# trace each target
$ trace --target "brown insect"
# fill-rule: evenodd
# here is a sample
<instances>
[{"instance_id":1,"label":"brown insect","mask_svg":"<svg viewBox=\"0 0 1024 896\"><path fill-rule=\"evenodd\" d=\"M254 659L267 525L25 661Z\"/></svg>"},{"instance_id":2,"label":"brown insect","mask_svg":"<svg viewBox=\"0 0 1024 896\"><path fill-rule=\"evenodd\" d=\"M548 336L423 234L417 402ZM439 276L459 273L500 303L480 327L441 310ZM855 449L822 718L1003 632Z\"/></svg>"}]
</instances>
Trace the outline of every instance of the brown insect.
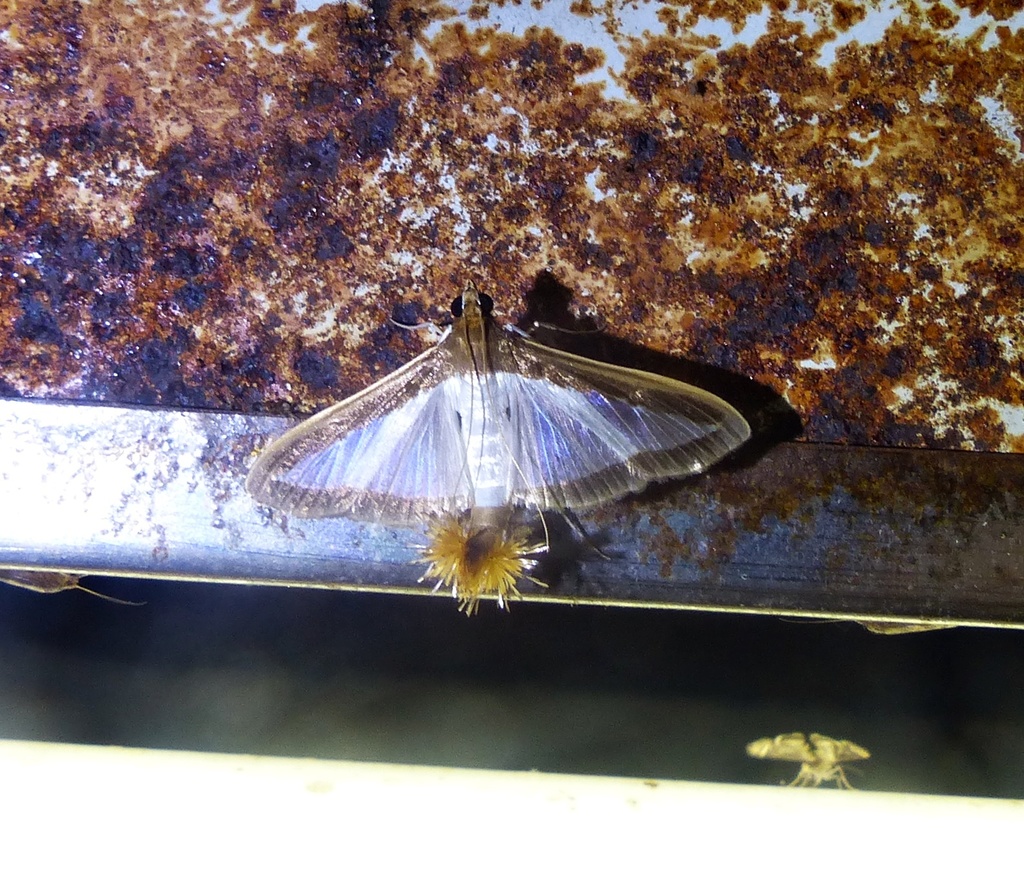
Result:
<instances>
[{"instance_id":1,"label":"brown insect","mask_svg":"<svg viewBox=\"0 0 1024 896\"><path fill-rule=\"evenodd\" d=\"M860 624L867 630L875 634L888 635L899 635L932 631L953 628L957 626L953 623L910 623L879 621L861 621Z\"/></svg>"},{"instance_id":2,"label":"brown insect","mask_svg":"<svg viewBox=\"0 0 1024 896\"><path fill-rule=\"evenodd\" d=\"M797 775L787 786L817 787L824 783L834 782L839 789L854 789L847 779L842 763L871 758L869 751L849 740L837 740L814 732L808 736L799 731L770 738L761 738L746 745L746 753L753 758L800 762L801 766Z\"/></svg>"},{"instance_id":3,"label":"brown insect","mask_svg":"<svg viewBox=\"0 0 1024 896\"><path fill-rule=\"evenodd\" d=\"M40 593L53 594L63 591L75 589L114 603L131 606L142 606L140 602L129 601L111 597L85 587L80 584L81 575L66 572L27 570L11 568L0 568L0 582Z\"/></svg>"}]
</instances>

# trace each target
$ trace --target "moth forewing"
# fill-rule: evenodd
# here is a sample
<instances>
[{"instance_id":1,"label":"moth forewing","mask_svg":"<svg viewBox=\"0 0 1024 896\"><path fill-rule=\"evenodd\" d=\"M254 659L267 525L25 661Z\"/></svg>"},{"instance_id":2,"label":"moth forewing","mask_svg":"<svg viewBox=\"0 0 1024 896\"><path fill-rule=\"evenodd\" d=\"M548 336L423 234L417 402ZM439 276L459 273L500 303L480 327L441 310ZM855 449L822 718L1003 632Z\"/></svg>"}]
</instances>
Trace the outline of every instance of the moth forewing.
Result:
<instances>
[{"instance_id":1,"label":"moth forewing","mask_svg":"<svg viewBox=\"0 0 1024 896\"><path fill-rule=\"evenodd\" d=\"M81 575L73 573L43 570L29 570L10 568L0 568L0 582L44 594L54 594L69 590L77 590L113 603L129 606L142 606L143 602L130 601L112 597L93 590L80 584Z\"/></svg>"},{"instance_id":2,"label":"moth forewing","mask_svg":"<svg viewBox=\"0 0 1024 896\"><path fill-rule=\"evenodd\" d=\"M245 485L256 500L299 517L315 518L347 515L360 518L405 521L431 513L460 509L471 500L471 486L466 473L465 453L459 430L457 396L452 387L456 371L448 341L442 341L377 383L304 421L270 444L256 460Z\"/></svg>"},{"instance_id":3,"label":"moth forewing","mask_svg":"<svg viewBox=\"0 0 1024 896\"><path fill-rule=\"evenodd\" d=\"M62 591L81 588L79 584L80 576L72 573L40 570L27 570L11 568L2 568L0 572L0 582L23 588L41 593L54 594Z\"/></svg>"},{"instance_id":4,"label":"moth forewing","mask_svg":"<svg viewBox=\"0 0 1024 896\"><path fill-rule=\"evenodd\" d=\"M493 356L497 370L494 378L495 404L504 411L497 421L516 466L508 500L543 509L585 509L641 490L653 481L692 475L702 472L746 441L751 433L745 418L727 402L699 388L655 374L594 361L550 348L534 341L496 332Z\"/></svg>"},{"instance_id":5,"label":"moth forewing","mask_svg":"<svg viewBox=\"0 0 1024 896\"><path fill-rule=\"evenodd\" d=\"M746 753L754 758L788 761L805 762L814 760L814 751L805 734L798 732L771 737L761 738L746 745Z\"/></svg>"},{"instance_id":6,"label":"moth forewing","mask_svg":"<svg viewBox=\"0 0 1024 896\"><path fill-rule=\"evenodd\" d=\"M875 620L873 621L859 621L859 624L871 633L890 636L929 632L957 627L955 623L915 623L893 622Z\"/></svg>"},{"instance_id":7,"label":"moth forewing","mask_svg":"<svg viewBox=\"0 0 1024 896\"><path fill-rule=\"evenodd\" d=\"M872 756L868 750L849 740L839 740L815 733L809 734L809 739L817 759L826 763L837 763L868 759Z\"/></svg>"},{"instance_id":8,"label":"moth forewing","mask_svg":"<svg viewBox=\"0 0 1024 896\"><path fill-rule=\"evenodd\" d=\"M853 789L847 778L842 763L871 758L869 751L849 740L841 740L814 733L807 736L799 731L770 738L762 738L748 744L745 751L754 758L800 762L801 766L795 778L790 782L790 786L805 786L816 787L823 783L834 782L842 789Z\"/></svg>"}]
</instances>

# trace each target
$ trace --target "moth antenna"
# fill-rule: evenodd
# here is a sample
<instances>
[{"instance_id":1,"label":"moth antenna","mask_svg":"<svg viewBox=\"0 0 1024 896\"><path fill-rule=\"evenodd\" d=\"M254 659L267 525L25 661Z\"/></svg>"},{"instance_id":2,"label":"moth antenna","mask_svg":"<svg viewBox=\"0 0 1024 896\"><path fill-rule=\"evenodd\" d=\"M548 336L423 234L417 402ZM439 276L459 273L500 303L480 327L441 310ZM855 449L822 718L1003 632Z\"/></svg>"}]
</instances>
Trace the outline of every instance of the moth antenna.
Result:
<instances>
[{"instance_id":1,"label":"moth antenna","mask_svg":"<svg viewBox=\"0 0 1024 896\"><path fill-rule=\"evenodd\" d=\"M845 622L850 620L839 619L835 618L810 618L786 616L773 617L785 623L803 625L815 625L834 624L840 622Z\"/></svg>"},{"instance_id":2,"label":"moth antenna","mask_svg":"<svg viewBox=\"0 0 1024 896\"><path fill-rule=\"evenodd\" d=\"M120 605L137 607L146 605L146 601L133 601L120 598L116 598L88 588L76 583L73 587L75 589L109 602Z\"/></svg>"},{"instance_id":3,"label":"moth antenna","mask_svg":"<svg viewBox=\"0 0 1024 896\"><path fill-rule=\"evenodd\" d=\"M417 324L407 324L399 321L392 316L389 321L395 326L403 330L410 331L426 330L436 341L440 341L450 331L450 327L439 327L434 321L427 321Z\"/></svg>"},{"instance_id":4,"label":"moth antenna","mask_svg":"<svg viewBox=\"0 0 1024 896\"><path fill-rule=\"evenodd\" d=\"M597 321L592 329L571 329L564 327L545 321L534 321L531 325L531 329L536 330L542 328L569 335L585 335L603 332L605 328L604 324ZM517 328L513 328L522 335L527 335Z\"/></svg>"}]
</instances>

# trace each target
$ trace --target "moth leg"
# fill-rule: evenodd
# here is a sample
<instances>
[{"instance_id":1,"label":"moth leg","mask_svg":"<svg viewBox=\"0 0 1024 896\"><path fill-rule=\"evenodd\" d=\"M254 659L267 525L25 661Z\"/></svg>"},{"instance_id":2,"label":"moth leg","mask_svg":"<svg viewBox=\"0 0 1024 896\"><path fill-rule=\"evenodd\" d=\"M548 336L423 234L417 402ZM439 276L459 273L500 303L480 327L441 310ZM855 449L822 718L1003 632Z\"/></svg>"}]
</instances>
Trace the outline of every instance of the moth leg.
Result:
<instances>
[{"instance_id":1,"label":"moth leg","mask_svg":"<svg viewBox=\"0 0 1024 896\"><path fill-rule=\"evenodd\" d=\"M434 321L428 321L417 324L407 324L399 321L391 316L390 321L394 326L407 331L426 331L434 341L439 342L448 335L452 327L439 327Z\"/></svg>"},{"instance_id":2,"label":"moth leg","mask_svg":"<svg viewBox=\"0 0 1024 896\"><path fill-rule=\"evenodd\" d=\"M600 557L605 560L609 560L614 559L599 547L593 541L574 512L568 509L564 509L560 511L562 516L579 537L583 543Z\"/></svg>"},{"instance_id":3,"label":"moth leg","mask_svg":"<svg viewBox=\"0 0 1024 896\"><path fill-rule=\"evenodd\" d=\"M850 783L842 766L841 765L836 765L832 778L836 781L838 789L854 790L855 788Z\"/></svg>"},{"instance_id":4,"label":"moth leg","mask_svg":"<svg viewBox=\"0 0 1024 896\"><path fill-rule=\"evenodd\" d=\"M820 778L807 763L803 763L796 777L786 786L797 787L813 787L820 783Z\"/></svg>"}]
</instances>

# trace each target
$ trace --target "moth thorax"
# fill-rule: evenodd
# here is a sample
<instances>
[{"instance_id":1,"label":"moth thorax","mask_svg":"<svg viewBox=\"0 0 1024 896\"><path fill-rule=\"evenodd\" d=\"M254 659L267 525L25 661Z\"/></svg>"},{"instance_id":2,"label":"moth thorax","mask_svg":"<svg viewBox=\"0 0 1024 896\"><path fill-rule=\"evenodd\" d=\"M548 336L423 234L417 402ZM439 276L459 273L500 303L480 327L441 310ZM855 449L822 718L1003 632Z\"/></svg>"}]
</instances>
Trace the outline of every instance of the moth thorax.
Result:
<instances>
[{"instance_id":1,"label":"moth thorax","mask_svg":"<svg viewBox=\"0 0 1024 896\"><path fill-rule=\"evenodd\" d=\"M470 318L479 317L481 313L479 292L472 281L466 284L461 294L462 314Z\"/></svg>"},{"instance_id":2,"label":"moth thorax","mask_svg":"<svg viewBox=\"0 0 1024 896\"><path fill-rule=\"evenodd\" d=\"M478 321L482 318L489 316L493 309L493 299L489 296L478 291L471 280L466 285L454 303L452 309L455 316L462 316L474 321Z\"/></svg>"}]
</instances>

